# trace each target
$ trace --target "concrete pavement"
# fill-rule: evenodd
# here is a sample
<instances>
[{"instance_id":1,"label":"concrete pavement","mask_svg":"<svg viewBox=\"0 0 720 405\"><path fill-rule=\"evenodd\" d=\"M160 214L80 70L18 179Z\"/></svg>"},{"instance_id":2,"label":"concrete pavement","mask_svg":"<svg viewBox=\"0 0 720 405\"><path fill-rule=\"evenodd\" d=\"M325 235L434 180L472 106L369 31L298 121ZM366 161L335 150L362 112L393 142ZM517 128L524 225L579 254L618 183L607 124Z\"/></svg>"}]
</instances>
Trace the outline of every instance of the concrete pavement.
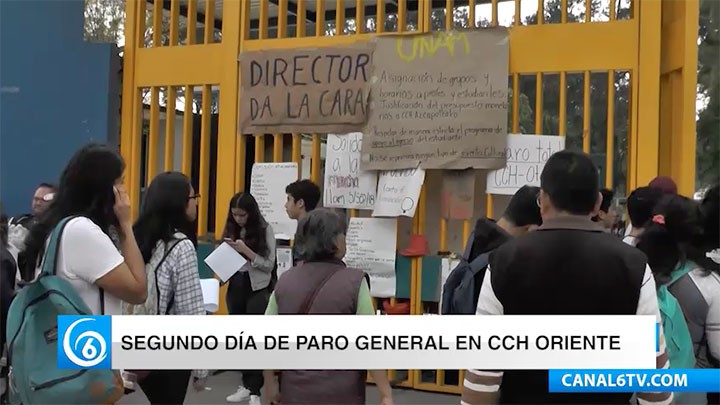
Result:
<instances>
[{"instance_id":1,"label":"concrete pavement","mask_svg":"<svg viewBox=\"0 0 720 405\"><path fill-rule=\"evenodd\" d=\"M237 388L240 378L240 374L236 372L226 372L210 377L207 384L210 389L199 393L195 392L192 387L188 387L188 393L186 399L185 404L189 405L196 404L227 404L225 397L234 392ZM403 389L394 389L394 404L399 405L457 405L460 401L458 396L441 394ZM144 394L139 390L132 394L125 397L118 403L122 405L144 405L149 403ZM367 390L367 404L378 404L379 402L377 391L373 385L368 385Z\"/></svg>"}]
</instances>

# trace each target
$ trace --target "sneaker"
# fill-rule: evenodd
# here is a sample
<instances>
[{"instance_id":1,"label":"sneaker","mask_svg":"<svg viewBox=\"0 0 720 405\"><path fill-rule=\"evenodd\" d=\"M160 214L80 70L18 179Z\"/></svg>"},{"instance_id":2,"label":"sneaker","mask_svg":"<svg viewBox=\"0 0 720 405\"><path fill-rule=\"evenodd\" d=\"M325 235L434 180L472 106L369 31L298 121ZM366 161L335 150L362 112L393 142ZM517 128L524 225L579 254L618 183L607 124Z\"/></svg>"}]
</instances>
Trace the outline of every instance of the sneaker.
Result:
<instances>
[{"instance_id":1,"label":"sneaker","mask_svg":"<svg viewBox=\"0 0 720 405\"><path fill-rule=\"evenodd\" d=\"M226 401L232 403L238 403L246 400L251 397L250 396L250 391L246 388L243 386L239 386L238 390L234 393L226 397Z\"/></svg>"},{"instance_id":2,"label":"sneaker","mask_svg":"<svg viewBox=\"0 0 720 405\"><path fill-rule=\"evenodd\" d=\"M248 405L261 405L261 401L260 396L255 395L251 395L249 401Z\"/></svg>"}]
</instances>

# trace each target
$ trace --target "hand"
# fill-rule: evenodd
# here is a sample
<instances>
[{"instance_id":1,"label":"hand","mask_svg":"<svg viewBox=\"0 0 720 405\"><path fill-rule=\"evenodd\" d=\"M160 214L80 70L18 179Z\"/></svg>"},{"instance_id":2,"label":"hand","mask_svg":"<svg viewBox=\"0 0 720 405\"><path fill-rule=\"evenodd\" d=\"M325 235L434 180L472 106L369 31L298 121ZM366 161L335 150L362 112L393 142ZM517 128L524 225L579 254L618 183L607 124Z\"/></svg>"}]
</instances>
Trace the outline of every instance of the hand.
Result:
<instances>
[{"instance_id":1,"label":"hand","mask_svg":"<svg viewBox=\"0 0 720 405\"><path fill-rule=\"evenodd\" d=\"M113 209L118 221L121 226L131 224L131 216L130 209L131 203L127 191L123 185L118 185L113 187L113 190L115 198L115 203Z\"/></svg>"},{"instance_id":2,"label":"hand","mask_svg":"<svg viewBox=\"0 0 720 405\"><path fill-rule=\"evenodd\" d=\"M196 392L198 392L205 391L207 380L207 378L193 378L193 387Z\"/></svg>"},{"instance_id":3,"label":"hand","mask_svg":"<svg viewBox=\"0 0 720 405\"><path fill-rule=\"evenodd\" d=\"M393 405L393 401L392 396L385 396L381 398L381 405Z\"/></svg>"},{"instance_id":4,"label":"hand","mask_svg":"<svg viewBox=\"0 0 720 405\"><path fill-rule=\"evenodd\" d=\"M230 239L226 239L225 241L238 252L242 254L246 254L248 250L248 249L247 245L243 241L239 239L234 241Z\"/></svg>"}]
</instances>

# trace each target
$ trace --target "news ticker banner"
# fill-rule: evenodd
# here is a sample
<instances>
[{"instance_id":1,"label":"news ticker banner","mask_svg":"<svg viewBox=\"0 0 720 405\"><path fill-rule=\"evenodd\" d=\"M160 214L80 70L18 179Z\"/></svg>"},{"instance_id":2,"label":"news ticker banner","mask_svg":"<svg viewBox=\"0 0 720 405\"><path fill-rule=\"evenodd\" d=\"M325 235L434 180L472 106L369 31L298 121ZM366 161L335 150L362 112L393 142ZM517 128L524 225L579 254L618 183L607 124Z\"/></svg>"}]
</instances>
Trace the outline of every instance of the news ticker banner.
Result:
<instances>
[{"instance_id":1,"label":"news ticker banner","mask_svg":"<svg viewBox=\"0 0 720 405\"><path fill-rule=\"evenodd\" d=\"M549 392L581 393L656 392L691 392L695 393L720 392L720 369L680 369L644 370L549 370Z\"/></svg>"},{"instance_id":2,"label":"news ticker banner","mask_svg":"<svg viewBox=\"0 0 720 405\"><path fill-rule=\"evenodd\" d=\"M656 325L654 316L420 316L294 315L283 316L60 316L58 320L58 368L166 369L459 369L474 368L499 369L650 369L656 367Z\"/></svg>"}]
</instances>

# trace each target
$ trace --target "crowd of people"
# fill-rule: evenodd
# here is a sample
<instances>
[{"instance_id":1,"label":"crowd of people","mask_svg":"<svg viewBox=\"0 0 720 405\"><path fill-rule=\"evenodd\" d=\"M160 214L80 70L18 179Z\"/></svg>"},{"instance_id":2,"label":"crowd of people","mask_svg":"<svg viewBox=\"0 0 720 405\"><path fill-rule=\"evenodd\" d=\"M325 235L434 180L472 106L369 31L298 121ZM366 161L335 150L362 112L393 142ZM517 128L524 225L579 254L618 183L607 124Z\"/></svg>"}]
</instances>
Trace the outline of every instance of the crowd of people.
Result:
<instances>
[{"instance_id":1,"label":"crowd of people","mask_svg":"<svg viewBox=\"0 0 720 405\"><path fill-rule=\"evenodd\" d=\"M551 156L543 170L540 187L524 186L514 195L501 219L480 218L466 244L465 257L468 261L487 254L487 265L476 276L474 305L478 315L570 315L645 314L655 316L665 329L657 357L657 368L717 367L720 356L720 293L719 186L711 188L701 203L679 195L671 180L664 177L633 191L626 201L630 224L622 240L611 231L619 221L611 190L599 190L598 170L588 155L564 150ZM69 282L92 314L205 315L196 250L195 222L199 197L188 177L176 171L159 174L147 187L137 220L132 221L128 194L123 185L124 162L115 149L93 143L80 149L63 169L58 186L42 183L34 194L31 214L0 220L3 326L15 292L40 278L51 234L58 224L65 226L58 242L55 274ZM376 315L366 273L345 266L347 219L336 211L320 208L321 190L310 180L298 180L287 185L285 206L288 216L298 222L293 248L293 267L278 279L275 234L250 192L240 192L230 199L222 239L247 260L228 282L226 302L230 315L325 314ZM319 370L243 370L239 388L225 399L232 403L260 404L262 395L268 402L306 404L365 404L366 372ZM537 371L466 370L461 403L629 403L631 394L548 394L547 372ZM133 370L139 386L152 404L184 403L188 385L201 392L205 387L209 370ZM718 403L717 394L637 393L639 404ZM384 405L392 405L392 391L385 370L369 370ZM113 403L118 397L107 397L103 403ZM47 359L49 367L55 367L55 358ZM8 340L2 327L2 346Z\"/></svg>"}]
</instances>

